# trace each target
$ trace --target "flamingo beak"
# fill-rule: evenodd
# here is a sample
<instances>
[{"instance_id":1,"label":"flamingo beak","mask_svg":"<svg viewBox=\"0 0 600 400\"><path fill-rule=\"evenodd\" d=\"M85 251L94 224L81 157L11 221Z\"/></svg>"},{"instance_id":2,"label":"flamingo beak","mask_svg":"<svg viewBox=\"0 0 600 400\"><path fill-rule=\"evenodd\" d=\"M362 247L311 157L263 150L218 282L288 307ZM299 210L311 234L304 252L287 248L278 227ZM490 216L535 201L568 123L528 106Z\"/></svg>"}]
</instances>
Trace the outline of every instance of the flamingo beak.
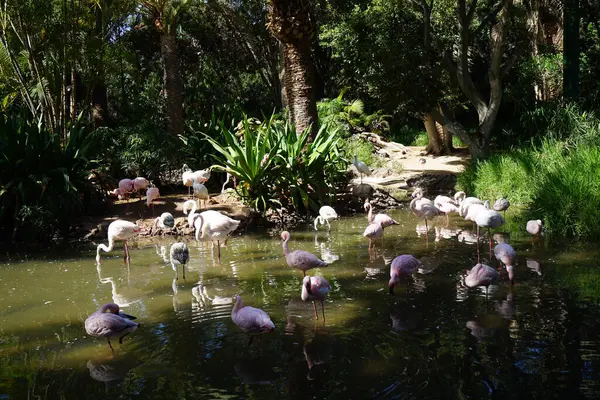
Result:
<instances>
[{"instance_id":1,"label":"flamingo beak","mask_svg":"<svg viewBox=\"0 0 600 400\"><path fill-rule=\"evenodd\" d=\"M390 295L394 295L394 285L392 284L393 285L389 285L389 293Z\"/></svg>"}]
</instances>

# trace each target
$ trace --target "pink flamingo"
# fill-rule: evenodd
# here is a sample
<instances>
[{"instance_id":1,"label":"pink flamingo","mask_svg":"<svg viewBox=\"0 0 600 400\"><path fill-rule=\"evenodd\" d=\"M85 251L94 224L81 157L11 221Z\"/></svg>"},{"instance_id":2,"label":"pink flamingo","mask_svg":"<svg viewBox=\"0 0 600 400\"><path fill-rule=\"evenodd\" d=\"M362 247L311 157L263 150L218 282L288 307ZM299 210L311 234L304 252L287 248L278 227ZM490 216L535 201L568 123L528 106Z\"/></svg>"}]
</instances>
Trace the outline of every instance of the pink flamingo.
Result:
<instances>
[{"instance_id":1,"label":"pink flamingo","mask_svg":"<svg viewBox=\"0 0 600 400\"><path fill-rule=\"evenodd\" d=\"M541 236L543 229L543 224L542 220L537 219L539 220L531 220L527 222L526 227L527 232L532 235L532 246L534 243L534 239L537 237Z\"/></svg>"},{"instance_id":2,"label":"pink flamingo","mask_svg":"<svg viewBox=\"0 0 600 400\"><path fill-rule=\"evenodd\" d=\"M235 296L235 303L231 315L233 322L250 336L248 345L251 345L254 335L259 335L263 333L271 332L275 330L275 326L265 311L249 306L243 306L241 297L238 295Z\"/></svg>"},{"instance_id":3,"label":"pink flamingo","mask_svg":"<svg viewBox=\"0 0 600 400\"><path fill-rule=\"evenodd\" d=\"M505 220L499 212L494 210L484 209L477 213L474 221L477 225L477 240L478 258L479 256L479 246L480 228L487 228L490 242L490 256L491 258L492 244L493 239L491 233L491 229L495 229L504 224L505 224ZM470 207L476 207L474 205Z\"/></svg>"},{"instance_id":4,"label":"pink flamingo","mask_svg":"<svg viewBox=\"0 0 600 400\"><path fill-rule=\"evenodd\" d=\"M426 232L426 239L428 239L428 224L427 220L439 215L441 211L434 206L432 202L425 202L422 200L428 200L419 197L415 197L411 202L409 207L413 213L417 217L425 220Z\"/></svg>"},{"instance_id":5,"label":"pink flamingo","mask_svg":"<svg viewBox=\"0 0 600 400\"><path fill-rule=\"evenodd\" d=\"M288 242L291 236L288 231L283 231L281 235L283 251L288 265L290 267L302 270L304 276L306 276L306 271L315 268L326 267L329 265L313 254L307 251L299 250L290 251L288 247Z\"/></svg>"},{"instance_id":6,"label":"pink flamingo","mask_svg":"<svg viewBox=\"0 0 600 400\"><path fill-rule=\"evenodd\" d=\"M499 244L495 246L494 251L495 258L505 265L507 270L509 279L512 285L514 283L514 265L516 258L516 253L513 247L508 244Z\"/></svg>"},{"instance_id":7,"label":"pink flamingo","mask_svg":"<svg viewBox=\"0 0 600 400\"><path fill-rule=\"evenodd\" d=\"M142 177L136 177L133 181L133 185L134 191L138 192L141 201L142 196L141 191L147 189L150 184L150 183L146 178Z\"/></svg>"},{"instance_id":8,"label":"pink flamingo","mask_svg":"<svg viewBox=\"0 0 600 400\"><path fill-rule=\"evenodd\" d=\"M107 252L111 252L114 247L114 242L118 240L123 241L124 251L124 257L126 261L130 259L130 257L127 245L127 240L137 236L142 229L134 223L123 220L116 220L111 223L108 228L108 237L109 245L108 247L103 244L98 245L96 260L99 265L101 259L100 250Z\"/></svg>"},{"instance_id":9,"label":"pink flamingo","mask_svg":"<svg viewBox=\"0 0 600 400\"><path fill-rule=\"evenodd\" d=\"M324 300L330 291L331 287L328 281L324 277L320 276L305 276L303 279L301 297L303 301L312 301L315 315L315 319L318 320L318 315L315 301L320 301L322 308L323 321L325 321L324 304Z\"/></svg>"},{"instance_id":10,"label":"pink flamingo","mask_svg":"<svg viewBox=\"0 0 600 400\"><path fill-rule=\"evenodd\" d=\"M106 337L110 348L114 351L110 341L110 337L119 337L119 343L121 344L124 337L138 328L139 324L132 321L135 317L121 311L118 305L113 303L108 303L103 305L95 312L88 317L85 322L85 328L87 333L92 336L99 337Z\"/></svg>"},{"instance_id":11,"label":"pink flamingo","mask_svg":"<svg viewBox=\"0 0 600 400\"><path fill-rule=\"evenodd\" d=\"M232 232L239 226L240 221L228 217L215 210L209 210L198 214L193 214L193 225L195 229L195 237L197 241L206 237L211 241L213 247L214 249L214 242L217 241L218 255L218 262L220 263L221 252L220 250L221 246L220 242L222 241L226 244L230 234Z\"/></svg>"},{"instance_id":12,"label":"pink flamingo","mask_svg":"<svg viewBox=\"0 0 600 400\"><path fill-rule=\"evenodd\" d=\"M159 198L160 197L160 193L158 188L154 187L151 187L147 189L146 194L146 205L148 208L151 204L153 214L154 216L154 205L153 201Z\"/></svg>"},{"instance_id":13,"label":"pink flamingo","mask_svg":"<svg viewBox=\"0 0 600 400\"><path fill-rule=\"evenodd\" d=\"M373 243L375 240L383 236L383 229L381 221L379 222L374 222L368 225L363 234L363 236L369 239L369 250L374 246Z\"/></svg>"},{"instance_id":14,"label":"pink flamingo","mask_svg":"<svg viewBox=\"0 0 600 400\"><path fill-rule=\"evenodd\" d=\"M467 287L471 287L486 286L486 297L487 297L489 285L496 283L499 279L499 275L497 271L493 268L485 264L478 263L469 271L466 277L464 277L464 283Z\"/></svg>"},{"instance_id":15,"label":"pink flamingo","mask_svg":"<svg viewBox=\"0 0 600 400\"><path fill-rule=\"evenodd\" d=\"M389 288L389 293L394 295L394 288L399 282L402 277L409 277L418 270L421 265L421 262L411 255L401 255L394 258L391 264L390 273L390 279L388 284Z\"/></svg>"},{"instance_id":16,"label":"pink flamingo","mask_svg":"<svg viewBox=\"0 0 600 400\"><path fill-rule=\"evenodd\" d=\"M458 213L459 209L459 202L447 196L437 196L434 200L434 206L442 213L446 215L447 219L447 226L449 223L449 213Z\"/></svg>"},{"instance_id":17,"label":"pink flamingo","mask_svg":"<svg viewBox=\"0 0 600 400\"><path fill-rule=\"evenodd\" d=\"M374 223L381 222L382 228L384 229L389 226L398 225L399 223L386 214L379 213L373 216L372 206L367 198L364 204L365 211L368 211L368 216L367 216L369 223Z\"/></svg>"},{"instance_id":18,"label":"pink flamingo","mask_svg":"<svg viewBox=\"0 0 600 400\"><path fill-rule=\"evenodd\" d=\"M134 185L133 180L129 179L123 179L119 181L118 188L114 190L113 190L112 194L117 195L119 200L124 199L126 198L129 202L129 195L134 189Z\"/></svg>"}]
</instances>

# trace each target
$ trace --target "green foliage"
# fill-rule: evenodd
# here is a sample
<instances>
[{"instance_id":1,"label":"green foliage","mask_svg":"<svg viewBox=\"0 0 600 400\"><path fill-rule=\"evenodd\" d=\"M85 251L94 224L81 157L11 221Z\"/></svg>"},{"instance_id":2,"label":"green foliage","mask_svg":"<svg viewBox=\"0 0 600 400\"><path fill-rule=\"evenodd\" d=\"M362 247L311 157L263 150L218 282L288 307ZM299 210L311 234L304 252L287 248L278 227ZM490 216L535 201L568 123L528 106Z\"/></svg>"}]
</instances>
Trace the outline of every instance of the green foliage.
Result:
<instances>
[{"instance_id":1,"label":"green foliage","mask_svg":"<svg viewBox=\"0 0 600 400\"><path fill-rule=\"evenodd\" d=\"M377 133L389 132L390 126L388 120L391 116L383 114L383 110L379 110L372 114L366 114L364 108L364 104L359 98L349 102L344 100L343 96L346 90L343 90L336 99L324 99L318 102L317 105L319 120L322 125L330 125L352 134L367 131Z\"/></svg>"},{"instance_id":2,"label":"green foliage","mask_svg":"<svg viewBox=\"0 0 600 400\"><path fill-rule=\"evenodd\" d=\"M318 200L322 201L327 196L333 195L336 186L343 177L346 165L341 159L338 147L339 138L338 131L322 126L312 142L308 141L310 133L308 129L300 135L296 134L294 126L281 120L276 114L260 125L252 124L246 116L239 137L220 120L219 124L224 143L220 143L205 132L204 136L219 154L217 158L222 164L213 167L228 172L238 179L238 194L254 208L261 211L281 207L292 207L298 210L318 210L319 205Z\"/></svg>"},{"instance_id":3,"label":"green foliage","mask_svg":"<svg viewBox=\"0 0 600 400\"><path fill-rule=\"evenodd\" d=\"M373 168L378 168L384 165L383 160L375 154L375 149L371 142L360 138L358 136L354 136L344 141L341 144L345 158L351 161L356 153L358 159L362 161L369 166Z\"/></svg>"},{"instance_id":4,"label":"green foliage","mask_svg":"<svg viewBox=\"0 0 600 400\"><path fill-rule=\"evenodd\" d=\"M6 234L12 233L13 228L20 228L21 237L35 238L42 240L51 238L58 233L64 234L68 231L70 219L83 210L85 201L94 191L87 178L94 163L91 159L97 146L94 138L83 128L76 126L70 128L68 142L62 146L59 137L47 130L43 124L34 124L18 117L4 117L0 122L0 217Z\"/></svg>"},{"instance_id":5,"label":"green foliage","mask_svg":"<svg viewBox=\"0 0 600 400\"><path fill-rule=\"evenodd\" d=\"M537 144L532 143L529 147L495 155L483 162L470 166L459 178L458 187L479 197L493 200L501 196L507 197L513 205L523 205L524 217L544 220L547 231L556 236L565 236L583 238L591 238L600 234L600 214L596 211L600 200L600 120L592 114L579 111L576 106L569 106L562 108L557 108L553 114L545 110L538 110L533 114L537 117L536 121L545 127L545 131L540 132L544 138Z\"/></svg>"}]
</instances>

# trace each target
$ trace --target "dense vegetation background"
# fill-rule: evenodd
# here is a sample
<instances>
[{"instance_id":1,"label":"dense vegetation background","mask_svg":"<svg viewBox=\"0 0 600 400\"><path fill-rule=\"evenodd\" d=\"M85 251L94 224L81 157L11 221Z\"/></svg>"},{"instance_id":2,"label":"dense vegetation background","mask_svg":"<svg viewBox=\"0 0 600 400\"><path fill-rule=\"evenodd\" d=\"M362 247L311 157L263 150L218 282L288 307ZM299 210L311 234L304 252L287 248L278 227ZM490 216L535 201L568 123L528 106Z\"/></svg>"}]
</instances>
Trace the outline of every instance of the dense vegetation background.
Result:
<instances>
[{"instance_id":1,"label":"dense vegetation background","mask_svg":"<svg viewBox=\"0 0 600 400\"><path fill-rule=\"evenodd\" d=\"M569 1L537 0L520 1L410 0L265 1L127 0L0 0L0 238L42 240L65 237L74 218L85 212L101 211L106 204L106 190L123 177L145 176L160 186L178 178L183 161L196 170L217 163L240 179L240 195L259 210L283 206L310 211L320 201L333 201L332 193L343 180L346 162L355 151L370 154L353 139L355 134L368 130L407 144L427 142L431 154L450 154L458 143L467 146L475 162L460 179L461 187L478 196L507 196L514 205L523 205L521 216L544 218L551 233L588 238L600 233L596 205L600 199L599 120L595 115L600 105L600 2L596 0Z\"/></svg>"}]
</instances>

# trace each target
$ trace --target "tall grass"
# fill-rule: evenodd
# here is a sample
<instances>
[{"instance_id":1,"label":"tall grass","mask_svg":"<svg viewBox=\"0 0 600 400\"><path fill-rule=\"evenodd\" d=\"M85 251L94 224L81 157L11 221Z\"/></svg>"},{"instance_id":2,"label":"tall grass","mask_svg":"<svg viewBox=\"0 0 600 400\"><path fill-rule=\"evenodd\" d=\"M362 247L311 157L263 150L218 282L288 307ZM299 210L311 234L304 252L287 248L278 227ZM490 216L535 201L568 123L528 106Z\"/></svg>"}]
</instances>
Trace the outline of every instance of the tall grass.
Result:
<instances>
[{"instance_id":1,"label":"tall grass","mask_svg":"<svg viewBox=\"0 0 600 400\"><path fill-rule=\"evenodd\" d=\"M521 217L543 219L548 233L558 237L592 238L600 234L600 213L598 209L600 201L600 121L594 114L581 112L575 107L556 108L553 113L546 114L541 123L545 130L537 133L543 134L543 138L536 143L532 142L525 148L511 150L469 167L458 179L458 186L470 194L492 200L502 196L507 197L513 205L521 205L523 210Z\"/></svg>"}]
</instances>

